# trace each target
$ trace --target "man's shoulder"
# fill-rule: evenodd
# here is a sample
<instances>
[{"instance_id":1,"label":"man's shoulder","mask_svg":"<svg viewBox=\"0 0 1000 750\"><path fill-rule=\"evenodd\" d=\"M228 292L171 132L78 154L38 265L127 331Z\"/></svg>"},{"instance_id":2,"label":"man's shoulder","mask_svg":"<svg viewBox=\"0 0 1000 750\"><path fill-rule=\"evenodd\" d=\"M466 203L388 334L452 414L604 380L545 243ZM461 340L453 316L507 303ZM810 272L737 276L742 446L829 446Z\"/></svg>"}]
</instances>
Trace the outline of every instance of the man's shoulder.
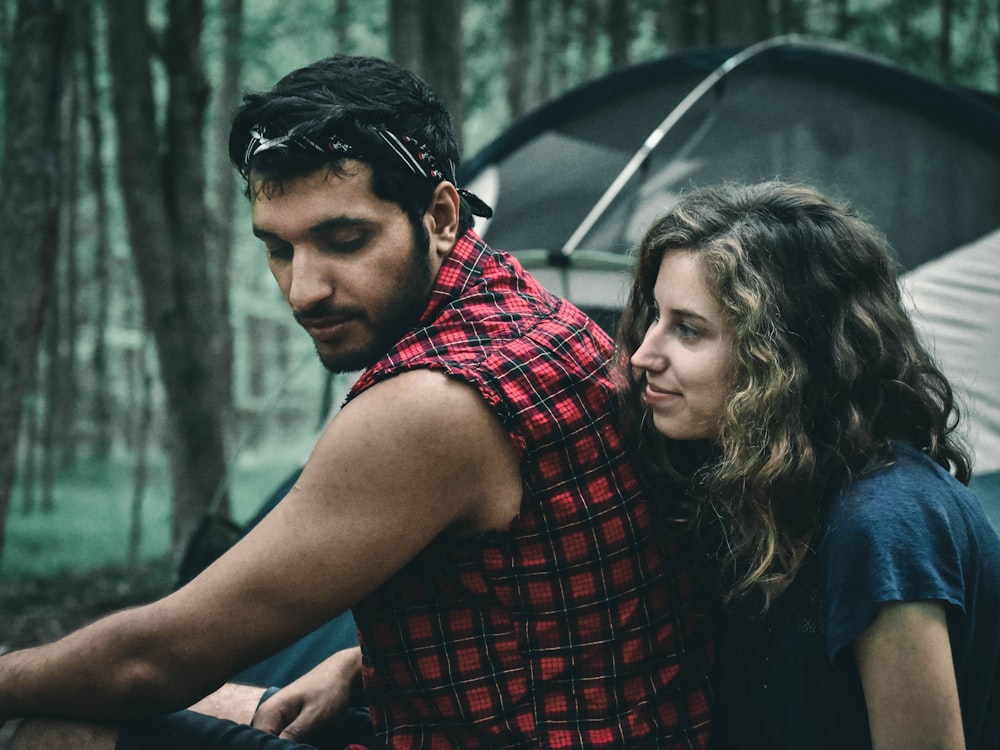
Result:
<instances>
[{"instance_id":1,"label":"man's shoulder","mask_svg":"<svg viewBox=\"0 0 1000 750\"><path fill-rule=\"evenodd\" d=\"M478 271L471 283L464 287L443 314L455 313L458 318L478 317L488 321L509 324L513 334L522 335L529 331L537 331L544 335L561 336L564 329L588 331L604 345L610 342L608 335L598 324L568 300L553 293L524 268L516 256L491 247L471 230L455 250L459 262L473 262Z\"/></svg>"}]
</instances>

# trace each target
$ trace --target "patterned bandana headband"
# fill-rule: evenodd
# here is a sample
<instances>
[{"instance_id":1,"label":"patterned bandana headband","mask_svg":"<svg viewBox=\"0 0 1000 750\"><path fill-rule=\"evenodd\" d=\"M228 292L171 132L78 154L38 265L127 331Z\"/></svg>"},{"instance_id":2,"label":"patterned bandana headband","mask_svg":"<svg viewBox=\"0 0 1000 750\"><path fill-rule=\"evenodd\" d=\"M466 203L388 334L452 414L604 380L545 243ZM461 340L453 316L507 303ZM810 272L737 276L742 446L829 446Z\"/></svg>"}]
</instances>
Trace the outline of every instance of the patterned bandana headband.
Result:
<instances>
[{"instance_id":1,"label":"patterned bandana headband","mask_svg":"<svg viewBox=\"0 0 1000 750\"><path fill-rule=\"evenodd\" d=\"M390 131L382 129L373 129L382 144L378 155L370 154L335 135L330 136L322 143L304 135L286 134L267 138L264 127L256 126L250 129L250 141L245 152L242 168L245 177L249 174L252 160L261 153L271 150L295 148L333 154L346 158L398 167L435 183L447 181L455 185L454 164L448 161L447 172L440 167L438 160L428 148L409 136L398 136ZM456 187L459 195L466 200L473 214L486 218L492 217L492 209L474 193Z\"/></svg>"}]
</instances>

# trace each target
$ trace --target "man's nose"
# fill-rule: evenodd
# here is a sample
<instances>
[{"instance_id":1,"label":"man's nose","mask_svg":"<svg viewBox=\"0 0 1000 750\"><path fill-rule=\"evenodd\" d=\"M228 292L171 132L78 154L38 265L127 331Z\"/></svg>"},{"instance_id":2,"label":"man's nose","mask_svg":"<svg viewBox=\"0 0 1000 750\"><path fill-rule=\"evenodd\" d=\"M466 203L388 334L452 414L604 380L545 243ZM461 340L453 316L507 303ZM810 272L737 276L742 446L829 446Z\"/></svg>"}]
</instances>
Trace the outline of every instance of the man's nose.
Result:
<instances>
[{"instance_id":1,"label":"man's nose","mask_svg":"<svg viewBox=\"0 0 1000 750\"><path fill-rule=\"evenodd\" d=\"M329 270L319 254L306 250L296 252L292 262L290 272L291 276L287 295L290 306L296 311L307 310L316 304L333 296L334 287Z\"/></svg>"}]
</instances>

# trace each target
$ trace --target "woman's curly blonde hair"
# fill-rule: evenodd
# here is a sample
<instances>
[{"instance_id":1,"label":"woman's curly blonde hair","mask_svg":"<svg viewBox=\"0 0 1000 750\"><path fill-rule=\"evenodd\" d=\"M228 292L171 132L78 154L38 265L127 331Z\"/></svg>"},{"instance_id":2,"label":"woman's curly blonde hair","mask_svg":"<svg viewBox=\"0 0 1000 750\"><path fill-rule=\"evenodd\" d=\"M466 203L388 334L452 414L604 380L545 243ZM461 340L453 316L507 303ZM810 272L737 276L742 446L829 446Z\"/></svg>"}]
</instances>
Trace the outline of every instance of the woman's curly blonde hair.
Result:
<instances>
[{"instance_id":1,"label":"woman's curly blonde hair","mask_svg":"<svg viewBox=\"0 0 1000 750\"><path fill-rule=\"evenodd\" d=\"M954 431L959 416L951 386L919 340L902 300L893 258L883 237L851 210L804 186L774 182L749 186L729 185L692 192L652 225L641 243L634 281L619 331L625 418L650 479L663 488L667 513L683 530L714 531L699 538L718 538L727 601L760 590L766 608L770 596L788 584L803 562L831 498L853 478L891 461L895 440L912 444L967 484L972 466L969 453ZM692 447L658 435L641 400L642 376L628 365L628 357L637 350L655 316L653 290L664 254L678 249L698 253L710 287L716 294L733 333L733 389L721 422L718 443L693 467L688 457Z\"/></svg>"}]
</instances>

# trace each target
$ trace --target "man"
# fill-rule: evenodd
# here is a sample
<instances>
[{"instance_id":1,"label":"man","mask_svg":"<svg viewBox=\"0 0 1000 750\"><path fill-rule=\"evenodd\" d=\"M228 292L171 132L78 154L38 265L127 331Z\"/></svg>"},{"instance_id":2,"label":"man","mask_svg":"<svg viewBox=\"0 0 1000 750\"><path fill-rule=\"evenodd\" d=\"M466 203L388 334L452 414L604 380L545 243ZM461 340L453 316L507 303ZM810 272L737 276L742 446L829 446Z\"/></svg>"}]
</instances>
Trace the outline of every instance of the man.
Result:
<instances>
[{"instance_id":1,"label":"man","mask_svg":"<svg viewBox=\"0 0 1000 750\"><path fill-rule=\"evenodd\" d=\"M230 676L352 607L362 650L342 652L264 704L258 725L299 738L342 708L359 661L378 742L391 747L630 748L705 747L708 723L708 620L696 605L690 574L650 511L612 416L611 345L605 334L572 305L545 292L510 256L490 250L471 229L471 213L490 214L478 197L454 187L458 151L446 110L420 80L388 62L338 56L291 73L267 93L249 95L234 119L229 151L248 184L255 235L262 240L273 275L326 367L334 371L365 370L338 414L325 430L291 492L248 536L188 585L158 602L108 617L55 643L0 657L0 718L41 715L108 721L143 719L186 706L219 687ZM126 725L118 747L284 747L283 741L258 730L186 713ZM99 728L107 747L119 730Z\"/></svg>"}]
</instances>

